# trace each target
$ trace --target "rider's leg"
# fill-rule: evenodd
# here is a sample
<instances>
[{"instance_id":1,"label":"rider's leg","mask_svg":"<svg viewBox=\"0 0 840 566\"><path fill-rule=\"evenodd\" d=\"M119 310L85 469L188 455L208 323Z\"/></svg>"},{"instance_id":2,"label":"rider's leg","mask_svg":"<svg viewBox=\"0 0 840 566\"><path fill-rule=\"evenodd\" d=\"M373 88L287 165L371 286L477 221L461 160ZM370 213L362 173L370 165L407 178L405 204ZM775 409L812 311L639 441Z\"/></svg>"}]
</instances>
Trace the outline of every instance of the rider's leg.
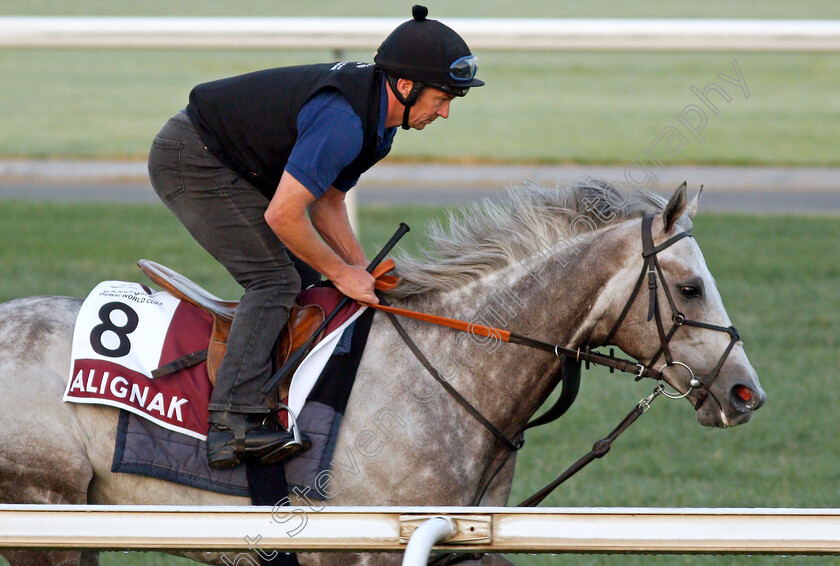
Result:
<instances>
[{"instance_id":1,"label":"rider's leg","mask_svg":"<svg viewBox=\"0 0 840 566\"><path fill-rule=\"evenodd\" d=\"M168 122L155 140L149 158L150 177L155 190L196 240L222 264L245 290L237 309L227 343L226 353L218 370L216 384L210 401L211 429L208 435L208 456L212 467L231 467L250 454L261 457L274 452L277 443L285 442L287 438L260 425L270 406L259 390L271 376L270 353L300 288L300 279L283 245L264 221L263 214L268 205L267 198L210 154L185 115L181 113Z\"/></svg>"}]
</instances>

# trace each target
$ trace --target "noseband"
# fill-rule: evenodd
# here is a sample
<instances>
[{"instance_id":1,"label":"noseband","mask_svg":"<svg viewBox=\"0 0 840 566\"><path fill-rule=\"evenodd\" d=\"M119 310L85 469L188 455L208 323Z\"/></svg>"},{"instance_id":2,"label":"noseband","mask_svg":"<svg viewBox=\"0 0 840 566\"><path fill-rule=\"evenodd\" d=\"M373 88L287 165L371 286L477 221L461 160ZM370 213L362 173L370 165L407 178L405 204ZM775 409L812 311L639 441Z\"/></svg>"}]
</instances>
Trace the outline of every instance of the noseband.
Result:
<instances>
[{"instance_id":1,"label":"noseband","mask_svg":"<svg viewBox=\"0 0 840 566\"><path fill-rule=\"evenodd\" d=\"M580 363L602 365L614 370L636 374L636 380L646 377L656 378L660 382L653 394L639 402L611 434L597 443L590 452L567 469L553 482L523 502L519 506L536 506L557 487L595 459L603 457L609 450L611 443L641 415L648 410L652 401L660 394L672 397L684 397L694 390L698 392L698 407L706 398L712 385L734 346L741 339L734 326L725 327L688 319L676 306L656 255L685 237L694 237L690 229L681 232L657 246L653 242L652 230L653 214L645 214L642 219L643 266L632 293L604 342L609 343L623 322L636 299L647 276L649 293L648 321L655 320L661 345L647 366L614 356L580 348L575 350L537 340L506 331L484 328L505 341L554 353L561 361L563 385L561 393L554 406L525 425L513 441L490 422L443 378L420 351L399 323L395 314L431 321L412 312L381 305L368 305L384 310L402 338L433 377L493 435L510 449L500 460L499 464L473 500L473 505L478 505L489 486L505 465L510 455L523 445L522 433L526 429L551 422L562 416L574 401L578 390L580 375ZM680 326L690 326L728 333L730 342L705 382L698 379L688 365L673 359L668 345ZM664 392L662 368L675 365L685 367L691 375L688 391L675 395ZM671 328L665 333L657 292L660 281L673 314ZM454 555L444 555L434 562L450 564L465 558ZM658 370L653 367L657 360L664 355L665 362ZM464 331L459 326L443 324Z\"/></svg>"},{"instance_id":2,"label":"noseband","mask_svg":"<svg viewBox=\"0 0 840 566\"><path fill-rule=\"evenodd\" d=\"M626 317L637 297L646 277L648 282L649 296L647 321L655 320L660 342L660 346L648 365L651 369L660 357L664 356L665 364L660 367L658 373L666 366L678 365L687 369L691 375L688 391L675 397L684 397L692 390L698 390L698 405L704 401L733 347L741 339L737 330L734 326L725 327L688 319L683 313L678 310L656 255L685 237L693 237L691 229L681 232L657 246L653 244L652 227L654 216L646 213L642 219L643 266L634 288L626 304L604 342L609 343ZM687 364L673 360L669 346L671 340L681 326L688 326L729 333L730 342L705 382L699 379ZM672 311L672 327L666 332L664 326L657 293L659 280ZM667 392L665 396L676 396ZM637 379L642 377L641 371Z\"/></svg>"},{"instance_id":3,"label":"noseband","mask_svg":"<svg viewBox=\"0 0 840 566\"><path fill-rule=\"evenodd\" d=\"M380 303L367 306L385 311L400 336L432 376L493 435L514 451L521 447L521 441L513 441L489 422L440 375L407 334L395 315L400 315L469 332L485 331L484 336L494 336L504 341L554 353L561 361L563 387L560 396L552 408L526 425L525 429L557 420L571 405L577 394L580 376L580 363L601 365L623 372L633 373L637 378L650 377L659 380L662 394L671 397L684 397L694 390L698 391L698 406L705 400L727 357L740 338L734 326L725 327L687 319L677 308L666 282L656 255L683 238L693 236L691 230L683 231L657 246L653 242L652 232L653 214L645 214L642 219L643 267L632 293L604 342L609 343L623 322L636 299L647 274L649 293L648 321L655 319L660 340L660 347L647 366L641 363L605 354L585 348L570 349L503 330L475 325L388 306L383 297ZM670 341L681 326L690 326L729 333L730 341L705 383L698 378L687 364L673 360L669 346ZM662 368L676 365L686 368L691 375L688 391L680 394L665 393L662 384L663 377ZM658 280L661 282L673 314L673 326L665 333L657 296ZM663 354L666 362L658 369L654 369L654 364Z\"/></svg>"}]
</instances>

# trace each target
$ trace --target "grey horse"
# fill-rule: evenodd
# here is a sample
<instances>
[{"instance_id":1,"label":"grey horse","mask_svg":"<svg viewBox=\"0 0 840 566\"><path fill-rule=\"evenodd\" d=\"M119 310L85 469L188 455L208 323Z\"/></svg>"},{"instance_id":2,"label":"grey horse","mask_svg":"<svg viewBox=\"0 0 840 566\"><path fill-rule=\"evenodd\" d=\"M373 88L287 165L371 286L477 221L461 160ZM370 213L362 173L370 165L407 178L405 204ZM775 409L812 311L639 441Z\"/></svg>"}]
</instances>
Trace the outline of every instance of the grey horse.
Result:
<instances>
[{"instance_id":1,"label":"grey horse","mask_svg":"<svg viewBox=\"0 0 840 566\"><path fill-rule=\"evenodd\" d=\"M434 227L425 257L398 259L400 284L388 294L392 305L495 327L570 348L602 346L629 299L642 267L641 217L655 214L651 230L655 245L690 227L700 199L687 200L684 185L669 199L588 179L558 189L527 185L512 189L502 203L486 203L450 217L449 228ZM386 316L376 314L337 443L329 483L296 498L299 505L507 505L517 458L435 382L399 337ZM81 300L62 297L31 297L0 304L0 449L0 503L178 505L245 505L246 499L189 488L154 479L110 472L118 413L110 407L63 403L74 324ZM557 384L560 362L553 354L403 318L406 331L446 379L492 423L511 438L518 434ZM683 365L665 367L665 381L694 405L698 421L705 426L727 427L747 422L766 397L739 341L731 349L705 396L692 389ZM657 254L676 307L691 319L725 327L731 324L695 239L684 238ZM676 332L670 343L671 356L699 376L710 374L731 342L726 334L688 325ZM656 325L648 320L647 288L631 304L610 342L643 364L648 364L661 345ZM96 552L3 551L12 564L96 564ZM384 554L299 554L302 565L398 564L400 556ZM190 558L209 563L234 563L217 553L191 553ZM509 564L503 557L488 555L470 564ZM661 286L658 291L664 319L670 320L669 303ZM506 460L501 473L492 474Z\"/></svg>"}]
</instances>

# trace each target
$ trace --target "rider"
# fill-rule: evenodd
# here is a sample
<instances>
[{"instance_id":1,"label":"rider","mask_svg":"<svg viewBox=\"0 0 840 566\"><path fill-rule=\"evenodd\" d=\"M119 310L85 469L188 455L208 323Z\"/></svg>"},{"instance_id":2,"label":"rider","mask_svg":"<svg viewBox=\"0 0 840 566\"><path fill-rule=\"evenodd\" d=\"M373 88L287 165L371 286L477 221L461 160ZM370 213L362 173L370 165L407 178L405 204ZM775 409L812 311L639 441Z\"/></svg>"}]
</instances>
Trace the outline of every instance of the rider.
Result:
<instances>
[{"instance_id":1,"label":"rider","mask_svg":"<svg viewBox=\"0 0 840 566\"><path fill-rule=\"evenodd\" d=\"M366 270L367 258L349 223L343 197L360 176L389 152L397 126L421 130L439 116L447 118L452 100L485 83L475 78L478 63L459 34L436 20L426 19L428 9L414 5L413 18L396 28L378 48L373 65L365 63L318 64L264 70L198 85L191 91L187 108L170 119L153 142L149 157L149 173L154 190L193 236L244 287L211 398L207 452L210 467L227 469L250 457L271 463L283 458L292 435L262 424L271 407L259 391L272 375L270 352L303 282L309 284L323 275L349 298L375 303L374 280Z\"/></svg>"}]
</instances>

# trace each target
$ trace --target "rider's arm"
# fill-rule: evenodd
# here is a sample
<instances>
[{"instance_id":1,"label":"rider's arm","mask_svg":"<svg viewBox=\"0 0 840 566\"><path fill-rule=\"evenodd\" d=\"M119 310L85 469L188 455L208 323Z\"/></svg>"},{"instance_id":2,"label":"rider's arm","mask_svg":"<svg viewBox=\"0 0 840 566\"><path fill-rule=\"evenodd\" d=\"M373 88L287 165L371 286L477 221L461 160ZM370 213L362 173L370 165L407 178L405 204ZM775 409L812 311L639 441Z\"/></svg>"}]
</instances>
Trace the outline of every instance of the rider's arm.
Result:
<instances>
[{"instance_id":1,"label":"rider's arm","mask_svg":"<svg viewBox=\"0 0 840 566\"><path fill-rule=\"evenodd\" d=\"M374 279L364 268L357 265L350 265L319 237L318 233L307 215L307 208L317 200L306 187L286 171L281 178L278 188L265 213L265 220L279 238L292 253L331 280L339 291L354 299L374 303L379 302L373 292Z\"/></svg>"},{"instance_id":2,"label":"rider's arm","mask_svg":"<svg viewBox=\"0 0 840 566\"><path fill-rule=\"evenodd\" d=\"M366 267L368 263L366 255L357 237L351 227L345 203L345 192L338 190L333 186L320 198L311 203L308 207L311 221L317 231L334 251L348 264Z\"/></svg>"},{"instance_id":3,"label":"rider's arm","mask_svg":"<svg viewBox=\"0 0 840 566\"><path fill-rule=\"evenodd\" d=\"M332 185L342 170L356 158L362 148L363 134L361 121L345 97L336 91L323 91L308 101L301 110L297 118L298 138L288 160L276 192L270 203L265 216L267 222L285 245L299 258L331 280L341 292L353 298L377 303L373 292L373 278L364 270L365 256L349 224L342 194ZM319 233L324 237L326 243L319 238ZM307 217L308 209L312 219Z\"/></svg>"}]
</instances>

